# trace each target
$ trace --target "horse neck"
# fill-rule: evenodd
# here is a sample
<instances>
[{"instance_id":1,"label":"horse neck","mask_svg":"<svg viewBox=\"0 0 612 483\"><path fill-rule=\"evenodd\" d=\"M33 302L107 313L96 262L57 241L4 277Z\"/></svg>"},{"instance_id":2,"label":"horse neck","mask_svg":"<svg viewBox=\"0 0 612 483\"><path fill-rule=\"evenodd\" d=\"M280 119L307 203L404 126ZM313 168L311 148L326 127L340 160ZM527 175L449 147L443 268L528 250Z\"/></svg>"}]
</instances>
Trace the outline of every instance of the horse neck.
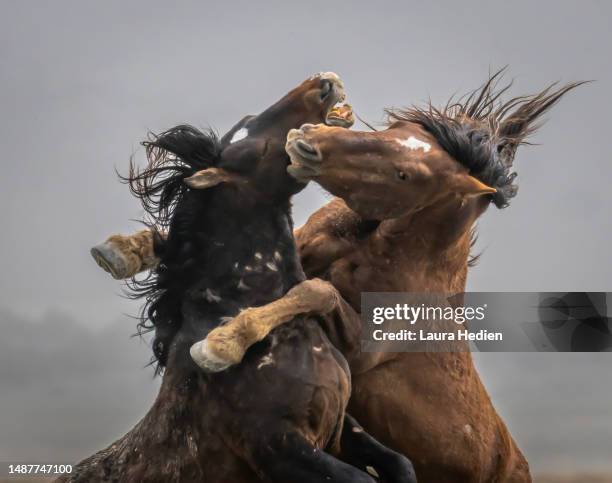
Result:
<instances>
[{"instance_id":1,"label":"horse neck","mask_svg":"<svg viewBox=\"0 0 612 483\"><path fill-rule=\"evenodd\" d=\"M369 248L377 258L393 265L393 272L399 276L392 280L392 291L435 292L461 292L465 290L468 263L472 241L474 223L490 202L475 199L466 202L453 198L415 213L381 222L369 239Z\"/></svg>"},{"instance_id":2,"label":"horse neck","mask_svg":"<svg viewBox=\"0 0 612 483\"><path fill-rule=\"evenodd\" d=\"M188 218L194 224L177 227L180 238L173 241L177 246L189 247L187 253L177 255L180 262L188 261L186 268L173 275L180 285L183 318L192 328L195 337L202 336L202 330L208 331L219 324L223 317L233 317L243 308L268 303L282 296L294 285L304 279L293 236L289 202L277 204L253 204L246 209L244 204L228 196L220 196L212 201L202 210L200 219L187 210ZM172 228L168 239L173 236Z\"/></svg>"}]
</instances>

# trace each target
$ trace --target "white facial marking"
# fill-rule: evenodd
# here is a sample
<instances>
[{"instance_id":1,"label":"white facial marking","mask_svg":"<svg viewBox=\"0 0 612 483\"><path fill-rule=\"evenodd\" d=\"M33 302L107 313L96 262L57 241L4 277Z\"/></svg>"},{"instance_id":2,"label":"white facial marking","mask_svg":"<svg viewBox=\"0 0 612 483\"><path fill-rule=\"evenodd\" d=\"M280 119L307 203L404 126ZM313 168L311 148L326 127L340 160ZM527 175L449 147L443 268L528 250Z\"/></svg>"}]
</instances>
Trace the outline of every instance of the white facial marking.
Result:
<instances>
[{"instance_id":1,"label":"white facial marking","mask_svg":"<svg viewBox=\"0 0 612 483\"><path fill-rule=\"evenodd\" d=\"M400 139L396 138L396 142L405 147L411 150L415 150L422 149L427 153L431 148L430 144L418 139L411 135L408 139Z\"/></svg>"},{"instance_id":2,"label":"white facial marking","mask_svg":"<svg viewBox=\"0 0 612 483\"><path fill-rule=\"evenodd\" d=\"M274 359L272 353L269 353L261 358L259 364L257 365L257 369L259 370L263 367L274 364Z\"/></svg>"},{"instance_id":3,"label":"white facial marking","mask_svg":"<svg viewBox=\"0 0 612 483\"><path fill-rule=\"evenodd\" d=\"M247 129L245 128L241 128L235 132L230 141L230 145L231 144L246 138L249 134Z\"/></svg>"},{"instance_id":4,"label":"white facial marking","mask_svg":"<svg viewBox=\"0 0 612 483\"><path fill-rule=\"evenodd\" d=\"M321 352L322 351L322 347L320 346L313 346L313 351L317 352Z\"/></svg>"}]
</instances>

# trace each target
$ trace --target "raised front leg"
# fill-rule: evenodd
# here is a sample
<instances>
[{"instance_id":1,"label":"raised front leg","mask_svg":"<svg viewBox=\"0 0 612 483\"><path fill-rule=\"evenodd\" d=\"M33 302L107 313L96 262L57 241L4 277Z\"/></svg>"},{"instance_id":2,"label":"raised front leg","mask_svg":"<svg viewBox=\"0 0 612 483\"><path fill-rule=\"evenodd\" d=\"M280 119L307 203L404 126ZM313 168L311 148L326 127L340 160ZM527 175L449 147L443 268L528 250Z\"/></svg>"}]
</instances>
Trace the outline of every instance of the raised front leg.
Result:
<instances>
[{"instance_id":1,"label":"raised front leg","mask_svg":"<svg viewBox=\"0 0 612 483\"><path fill-rule=\"evenodd\" d=\"M319 279L312 279L300 283L287 292L285 296L264 306L245 309L237 316L224 325L213 329L204 340L198 342L191 347L190 353L197 365L207 372L218 372L239 363L250 346L263 339L276 327L302 314L326 315L337 310L342 319L350 319L345 326L355 328L348 337L351 344L355 344L359 329L354 322L359 317L343 300L332 284ZM346 334L342 335L346 339Z\"/></svg>"},{"instance_id":2,"label":"raised front leg","mask_svg":"<svg viewBox=\"0 0 612 483\"><path fill-rule=\"evenodd\" d=\"M91 255L101 268L111 274L114 279L125 279L133 276L142 271L155 268L159 262L154 251L154 245L155 233L149 229L145 229L137 232L131 235L112 235L104 242L95 246L91 250ZM164 237L164 234L159 235Z\"/></svg>"}]
</instances>

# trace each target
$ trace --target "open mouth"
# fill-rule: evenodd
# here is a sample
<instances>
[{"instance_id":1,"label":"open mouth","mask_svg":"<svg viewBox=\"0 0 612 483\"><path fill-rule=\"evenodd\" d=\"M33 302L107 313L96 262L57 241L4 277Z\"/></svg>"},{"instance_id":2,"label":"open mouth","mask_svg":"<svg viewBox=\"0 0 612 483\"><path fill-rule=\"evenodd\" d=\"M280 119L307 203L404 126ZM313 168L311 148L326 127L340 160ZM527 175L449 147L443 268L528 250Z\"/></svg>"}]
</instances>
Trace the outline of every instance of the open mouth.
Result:
<instances>
[{"instance_id":1,"label":"open mouth","mask_svg":"<svg viewBox=\"0 0 612 483\"><path fill-rule=\"evenodd\" d=\"M332 126L346 127L347 128L352 126L354 122L354 118L351 105L346 102L346 95L343 82L338 75L332 72L325 72L317 74L321 79L321 101L327 105L325 116L325 124Z\"/></svg>"},{"instance_id":2,"label":"open mouth","mask_svg":"<svg viewBox=\"0 0 612 483\"><path fill-rule=\"evenodd\" d=\"M286 150L290 159L290 163L287 168L288 173L298 181L306 182L321 175L322 165L322 156L320 151L306 140L304 135L306 130L315 127L309 123L298 129L290 130L287 137ZM330 73L320 74L328 83L323 86L321 93L321 99L328 105L325 116L325 125L349 128L354 124L355 119L351 105L347 103L343 85L336 74Z\"/></svg>"},{"instance_id":3,"label":"open mouth","mask_svg":"<svg viewBox=\"0 0 612 483\"><path fill-rule=\"evenodd\" d=\"M337 126L347 128L351 127L354 123L355 119L351 105L345 102L344 98L339 101L330 108L326 116L325 123L330 126Z\"/></svg>"}]
</instances>

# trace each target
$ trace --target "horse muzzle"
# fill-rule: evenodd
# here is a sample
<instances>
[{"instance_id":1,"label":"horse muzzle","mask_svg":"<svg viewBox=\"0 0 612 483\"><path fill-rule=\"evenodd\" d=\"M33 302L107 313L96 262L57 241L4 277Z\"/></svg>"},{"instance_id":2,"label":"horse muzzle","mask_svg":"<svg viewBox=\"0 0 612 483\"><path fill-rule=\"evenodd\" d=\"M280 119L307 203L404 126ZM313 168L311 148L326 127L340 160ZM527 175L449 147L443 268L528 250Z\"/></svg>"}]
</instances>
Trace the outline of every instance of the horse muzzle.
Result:
<instances>
[{"instance_id":1,"label":"horse muzzle","mask_svg":"<svg viewBox=\"0 0 612 483\"><path fill-rule=\"evenodd\" d=\"M322 168L322 155L315 145L306 139L306 133L317 126L311 124L307 124L298 129L293 129L289 131L285 148L291 162L287 168L288 173L299 181L308 181L320 175Z\"/></svg>"}]
</instances>

